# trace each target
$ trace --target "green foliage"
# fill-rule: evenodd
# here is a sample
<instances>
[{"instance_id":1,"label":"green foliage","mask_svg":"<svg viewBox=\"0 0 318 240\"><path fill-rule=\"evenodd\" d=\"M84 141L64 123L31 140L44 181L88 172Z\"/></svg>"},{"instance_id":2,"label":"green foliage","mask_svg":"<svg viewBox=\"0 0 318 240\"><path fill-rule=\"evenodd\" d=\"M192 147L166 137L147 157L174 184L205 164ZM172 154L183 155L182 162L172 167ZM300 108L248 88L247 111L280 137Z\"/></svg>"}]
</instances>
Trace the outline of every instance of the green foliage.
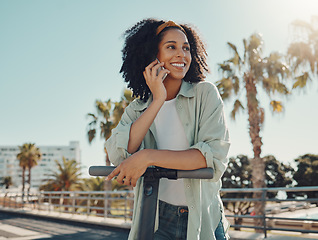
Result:
<instances>
[{"instance_id":1,"label":"green foliage","mask_svg":"<svg viewBox=\"0 0 318 240\"><path fill-rule=\"evenodd\" d=\"M318 155L312 154L305 154L295 159L295 161L297 165L297 171L294 173L293 178L297 183L296 187L297 185L298 187L309 186L318 186ZM309 198L318 198L318 193L316 192L306 192L305 195ZM294 195L299 195L298 193L294 193Z\"/></svg>"},{"instance_id":2,"label":"green foliage","mask_svg":"<svg viewBox=\"0 0 318 240\"><path fill-rule=\"evenodd\" d=\"M251 176L252 172L251 165L250 165L248 157L244 155L238 155L237 157L233 157L229 159L228 167L225 172L222 179L223 183L222 184L224 188L251 188L252 186ZM224 208L236 215L244 215L248 213L253 205L253 203L248 201L233 201L229 202L224 200ZM251 198L253 193L243 193L237 192L235 193L226 193L221 195L222 198ZM234 218L235 224L241 225L242 218Z\"/></svg>"},{"instance_id":3,"label":"green foliage","mask_svg":"<svg viewBox=\"0 0 318 240\"><path fill-rule=\"evenodd\" d=\"M239 155L236 157L231 157L229 160L228 166L222 178L223 181L222 186L225 188L250 188L252 187L251 180L251 171L252 171L250 163L248 157L244 155Z\"/></svg>"},{"instance_id":4,"label":"green foliage","mask_svg":"<svg viewBox=\"0 0 318 240\"><path fill-rule=\"evenodd\" d=\"M134 97L132 97L132 92L127 89L123 92L123 96L119 102L114 102L109 99L105 101L96 100L95 105L96 109L96 113L88 113L87 116L90 120L87 126L87 133L89 144L96 138L96 133L99 131L101 138L107 140L111 135L112 129L116 127L120 120L124 110L131 101L133 101Z\"/></svg>"},{"instance_id":5,"label":"green foliage","mask_svg":"<svg viewBox=\"0 0 318 240\"><path fill-rule=\"evenodd\" d=\"M293 178L292 177L295 171L293 167L289 164L285 164L279 161L272 155L268 155L263 158L264 162L265 162L266 180L266 186L270 188L275 187L286 187L291 186L293 182ZM273 197L275 196L271 196L269 197Z\"/></svg>"},{"instance_id":6,"label":"green foliage","mask_svg":"<svg viewBox=\"0 0 318 240\"><path fill-rule=\"evenodd\" d=\"M20 161L20 166L31 167L35 166L37 165L39 160L41 160L42 155L39 148L36 147L34 143L26 143L21 146L19 146L20 152L21 153L18 153L17 157Z\"/></svg>"},{"instance_id":7,"label":"green foliage","mask_svg":"<svg viewBox=\"0 0 318 240\"><path fill-rule=\"evenodd\" d=\"M224 188L252 188L252 166L247 156L243 155L239 155L236 157L230 157L228 166L222 178L223 182L222 184ZM269 155L262 158L265 163L266 178L265 182L267 187L284 187L291 186L292 182L292 177L295 170L290 166L278 161L273 155ZM230 203L225 201L224 204L225 208L232 212L236 214L247 214L252 206L251 202L244 202L237 201ZM251 198L253 193L227 193L221 196L227 198ZM268 193L267 197L272 198L277 195L274 193Z\"/></svg>"},{"instance_id":8,"label":"green foliage","mask_svg":"<svg viewBox=\"0 0 318 240\"><path fill-rule=\"evenodd\" d=\"M104 177L91 177L89 178L83 179L82 183L81 184L81 190L84 191L103 191L104 189L104 185L105 181Z\"/></svg>"},{"instance_id":9,"label":"green foliage","mask_svg":"<svg viewBox=\"0 0 318 240\"><path fill-rule=\"evenodd\" d=\"M312 16L310 22L306 22L301 20L297 20L292 23L294 41L288 46L287 54L288 60L292 67L292 70L298 75L295 79L295 84L294 82L293 88L300 89L304 88L310 80L316 78L315 75L318 75L318 29L317 25L318 21L318 16Z\"/></svg>"},{"instance_id":10,"label":"green foliage","mask_svg":"<svg viewBox=\"0 0 318 240\"><path fill-rule=\"evenodd\" d=\"M41 153L39 148L36 147L34 143L26 143L21 146L19 146L20 151L17 155L17 159L19 160L19 165L22 169L22 192L24 192L25 182L25 170L28 169L29 171L28 179L29 187L28 191L29 190L31 185L31 170L34 166L38 165L38 161L42 159L42 153Z\"/></svg>"},{"instance_id":11,"label":"green foliage","mask_svg":"<svg viewBox=\"0 0 318 240\"><path fill-rule=\"evenodd\" d=\"M56 160L55 161L58 171L52 171L52 173L48 175L49 178L46 183L40 186L40 190L49 191L69 191L80 190L81 188L81 181L80 177L81 175L81 171L79 163L74 160L75 159L69 160L63 157L62 162L62 163Z\"/></svg>"},{"instance_id":12,"label":"green foliage","mask_svg":"<svg viewBox=\"0 0 318 240\"><path fill-rule=\"evenodd\" d=\"M112 180L112 191L117 191L115 190L119 191L128 190L132 190L132 188L133 187L122 184L118 183L116 179L118 178L116 176L116 178Z\"/></svg>"},{"instance_id":13,"label":"green foliage","mask_svg":"<svg viewBox=\"0 0 318 240\"><path fill-rule=\"evenodd\" d=\"M254 152L252 175L253 187L258 188L264 187L266 183L265 169L265 165L261 157L262 141L260 134L265 118L265 112L259 100L259 91L263 89L268 96L273 112L278 113L283 111L283 107L282 103L274 99L277 95L288 95L289 91L284 81L289 78L291 74L288 66L284 63L284 59L282 55L276 52L272 52L269 56L264 56L263 51L263 47L264 43L260 34L253 34L247 40L243 39L244 52L240 54L237 47L231 43L227 43L232 53L232 57L219 65L222 73L222 78L216 84L222 97L225 101L230 100L235 96L235 101L231 114L231 118L235 120L237 112L245 112L247 108L249 133ZM232 204L232 210L240 209L241 214L247 211L250 206L250 203L242 204L238 202ZM262 214L265 210L261 202L255 202L254 209L257 215ZM234 181L238 180L241 184L245 183L241 181L241 175L235 175ZM255 226L261 226L261 219L255 219ZM261 197L259 192L254 192L252 197L257 198ZM244 101L240 100L244 97ZM234 161L232 164L235 165Z\"/></svg>"},{"instance_id":14,"label":"green foliage","mask_svg":"<svg viewBox=\"0 0 318 240\"><path fill-rule=\"evenodd\" d=\"M12 185L12 180L11 176L5 176L7 177L3 177L0 184L5 186L6 190L7 189Z\"/></svg>"},{"instance_id":15,"label":"green foliage","mask_svg":"<svg viewBox=\"0 0 318 240\"><path fill-rule=\"evenodd\" d=\"M231 51L233 52L233 56L219 65L219 68L223 75L221 80L217 81L216 84L223 99L226 100L231 99L232 96L239 96L235 100L231 114L231 118L234 119L239 109L243 111L248 108L242 104L244 102L239 99L243 94L247 87L247 78L252 78L255 85L263 88L270 98L270 103L279 103L279 107L272 107L273 112L282 112L283 108L282 102L276 101L272 98L277 94L286 95L290 93L284 82L284 80L290 77L291 73L288 66L284 62L283 56L276 52L272 52L267 58L262 55L263 41L261 35L257 34L252 34L248 40L244 39L243 41L244 47L244 51L241 57L235 45L229 42L227 43ZM245 97L250 98L250 101L258 105L257 95L248 95Z\"/></svg>"}]
</instances>

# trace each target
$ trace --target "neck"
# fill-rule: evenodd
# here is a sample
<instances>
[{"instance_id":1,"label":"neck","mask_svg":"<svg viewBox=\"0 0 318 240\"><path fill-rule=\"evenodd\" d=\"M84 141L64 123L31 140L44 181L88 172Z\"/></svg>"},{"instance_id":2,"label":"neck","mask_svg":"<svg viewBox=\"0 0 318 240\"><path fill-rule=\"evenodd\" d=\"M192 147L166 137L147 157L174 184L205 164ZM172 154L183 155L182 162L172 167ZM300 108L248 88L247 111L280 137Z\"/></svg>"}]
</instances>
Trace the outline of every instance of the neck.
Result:
<instances>
[{"instance_id":1,"label":"neck","mask_svg":"<svg viewBox=\"0 0 318 240\"><path fill-rule=\"evenodd\" d=\"M166 101L175 98L179 92L182 83L182 79L178 80L176 80L176 79L172 80L167 79L163 82L167 92L167 96Z\"/></svg>"}]
</instances>

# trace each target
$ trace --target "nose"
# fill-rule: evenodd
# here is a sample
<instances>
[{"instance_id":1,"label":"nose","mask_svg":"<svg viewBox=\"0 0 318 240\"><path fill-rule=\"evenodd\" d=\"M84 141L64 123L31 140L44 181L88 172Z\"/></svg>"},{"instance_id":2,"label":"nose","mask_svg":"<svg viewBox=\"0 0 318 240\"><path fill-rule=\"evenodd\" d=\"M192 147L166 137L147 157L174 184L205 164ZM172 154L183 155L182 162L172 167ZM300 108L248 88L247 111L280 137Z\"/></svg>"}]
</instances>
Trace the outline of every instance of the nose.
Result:
<instances>
[{"instance_id":1,"label":"nose","mask_svg":"<svg viewBox=\"0 0 318 240\"><path fill-rule=\"evenodd\" d=\"M183 48L182 47L178 49L177 54L178 57L185 57L186 55L186 54Z\"/></svg>"}]
</instances>

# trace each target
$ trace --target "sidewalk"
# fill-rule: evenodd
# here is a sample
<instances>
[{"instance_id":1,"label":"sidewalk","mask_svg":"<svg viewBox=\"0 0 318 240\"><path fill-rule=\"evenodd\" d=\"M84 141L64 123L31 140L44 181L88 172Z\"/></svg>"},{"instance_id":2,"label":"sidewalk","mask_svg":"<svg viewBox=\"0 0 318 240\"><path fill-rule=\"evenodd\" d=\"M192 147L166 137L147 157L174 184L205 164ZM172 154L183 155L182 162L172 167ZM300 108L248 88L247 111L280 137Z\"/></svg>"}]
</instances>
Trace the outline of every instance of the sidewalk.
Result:
<instances>
[{"instance_id":1,"label":"sidewalk","mask_svg":"<svg viewBox=\"0 0 318 240\"><path fill-rule=\"evenodd\" d=\"M280 231L272 231L269 233L267 233L267 237L266 240L314 240L318 239L318 234L304 234L292 232ZM253 232L250 228L247 230L238 231L230 230L229 233L231 240L258 240L265 239L263 234Z\"/></svg>"},{"instance_id":2,"label":"sidewalk","mask_svg":"<svg viewBox=\"0 0 318 240\"><path fill-rule=\"evenodd\" d=\"M25 215L29 215L39 217L62 220L72 222L76 222L85 224L89 224L103 226L118 228L130 229L131 224L130 220L107 218L91 216L86 216L66 213L52 212L35 210L23 209L12 209L0 207L0 212L2 211L12 213ZM304 234L292 232L272 231L267 234L267 239L270 240L318 240L318 234ZM250 229L243 229L242 231L238 231L230 230L229 233L231 240L258 240L265 239L264 234L256 233Z\"/></svg>"}]
</instances>

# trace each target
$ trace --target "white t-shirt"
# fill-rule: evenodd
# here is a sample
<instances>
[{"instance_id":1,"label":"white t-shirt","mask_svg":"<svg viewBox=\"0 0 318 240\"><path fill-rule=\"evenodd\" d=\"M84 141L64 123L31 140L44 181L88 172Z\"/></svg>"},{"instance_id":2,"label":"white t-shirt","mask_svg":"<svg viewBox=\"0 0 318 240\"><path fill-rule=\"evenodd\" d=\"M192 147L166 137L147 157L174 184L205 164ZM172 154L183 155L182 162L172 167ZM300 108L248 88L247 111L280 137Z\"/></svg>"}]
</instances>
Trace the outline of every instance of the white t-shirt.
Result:
<instances>
[{"instance_id":1,"label":"white t-shirt","mask_svg":"<svg viewBox=\"0 0 318 240\"><path fill-rule=\"evenodd\" d=\"M184 130L176 109L176 98L165 102L158 113L154 121L157 133L157 145L158 149L171 150L185 150L189 148L189 144ZM173 205L183 206L187 205L185 196L183 179L173 180L162 178L159 185L159 199Z\"/></svg>"}]
</instances>

